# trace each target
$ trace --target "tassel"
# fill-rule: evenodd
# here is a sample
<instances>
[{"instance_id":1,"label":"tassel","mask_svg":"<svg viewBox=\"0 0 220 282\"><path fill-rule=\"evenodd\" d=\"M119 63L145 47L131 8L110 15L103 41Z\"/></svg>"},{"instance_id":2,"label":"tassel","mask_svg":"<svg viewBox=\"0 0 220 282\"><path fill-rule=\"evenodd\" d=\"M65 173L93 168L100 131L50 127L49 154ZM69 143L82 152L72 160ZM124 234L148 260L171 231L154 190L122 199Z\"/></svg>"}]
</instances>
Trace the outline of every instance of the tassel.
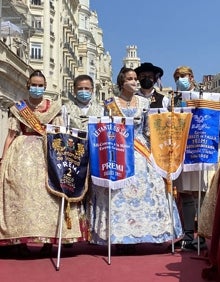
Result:
<instances>
[{"instance_id":1,"label":"tassel","mask_svg":"<svg viewBox=\"0 0 220 282\"><path fill-rule=\"evenodd\" d=\"M176 200L177 198L177 189L175 185L173 188L173 196Z\"/></svg>"},{"instance_id":2,"label":"tassel","mask_svg":"<svg viewBox=\"0 0 220 282\"><path fill-rule=\"evenodd\" d=\"M170 179L167 179L166 183L167 185L167 192L171 194L172 187L172 183Z\"/></svg>"},{"instance_id":3,"label":"tassel","mask_svg":"<svg viewBox=\"0 0 220 282\"><path fill-rule=\"evenodd\" d=\"M67 229L71 229L72 228L72 224L70 214L70 204L68 201L67 206L65 213L65 218L67 226Z\"/></svg>"},{"instance_id":4,"label":"tassel","mask_svg":"<svg viewBox=\"0 0 220 282\"><path fill-rule=\"evenodd\" d=\"M177 198L177 190L176 186L172 187L172 181L169 179L164 179L166 186L167 192L171 194L173 188L173 197L176 198Z\"/></svg>"}]
</instances>

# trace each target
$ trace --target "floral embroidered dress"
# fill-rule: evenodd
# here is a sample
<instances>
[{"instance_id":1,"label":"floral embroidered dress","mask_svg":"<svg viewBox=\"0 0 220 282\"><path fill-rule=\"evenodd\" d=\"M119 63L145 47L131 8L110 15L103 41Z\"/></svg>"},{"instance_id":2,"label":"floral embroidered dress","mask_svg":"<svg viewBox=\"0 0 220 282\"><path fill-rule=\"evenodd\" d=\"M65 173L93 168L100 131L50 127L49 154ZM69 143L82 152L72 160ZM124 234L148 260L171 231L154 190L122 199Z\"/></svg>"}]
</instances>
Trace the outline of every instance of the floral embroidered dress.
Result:
<instances>
[{"instance_id":1,"label":"floral embroidered dress","mask_svg":"<svg viewBox=\"0 0 220 282\"><path fill-rule=\"evenodd\" d=\"M203 201L201 206L201 210L199 215L198 228L198 234L203 237L211 239L212 234L214 219L214 217L216 206L217 199L219 187L220 166L218 166L218 168L213 176L209 187L206 193Z\"/></svg>"},{"instance_id":2,"label":"floral embroidered dress","mask_svg":"<svg viewBox=\"0 0 220 282\"><path fill-rule=\"evenodd\" d=\"M160 243L172 240L173 236L177 238L182 236L182 228L178 212L175 202L173 200L173 226L171 218L171 204L168 199L168 195L164 181L160 175L155 170L143 155L135 150L135 167L136 185L128 185L119 190L111 191L111 244L132 244L149 242L154 243ZM92 185L91 216L90 220L91 228L91 242L99 244L106 244L108 239L108 214L109 210L108 199L109 196L108 189ZM142 118L143 108L148 109L148 102L145 98L137 96L137 106L134 108L121 108L121 112L123 116L130 116L135 117L135 137L142 142L146 142L142 133ZM115 97L115 101L120 109L119 99Z\"/></svg>"},{"instance_id":3,"label":"floral embroidered dress","mask_svg":"<svg viewBox=\"0 0 220 282\"><path fill-rule=\"evenodd\" d=\"M15 106L10 109L12 114L9 120L9 129L17 131L17 136L10 146L6 154L1 168L0 197L0 244L9 244L33 242L49 242L54 243L59 234L58 222L60 214L61 198L51 194L46 188L47 170L46 160L44 152L44 138L32 130L21 116ZM68 229L64 219L62 235L63 242L71 242L78 241L82 236L79 223L80 211L77 204L72 203L70 212L72 223L72 228ZM42 124L52 123L58 126L63 124L62 118L60 113L61 107L59 102L52 102L48 100L47 108L44 112L34 111L35 114Z\"/></svg>"}]
</instances>

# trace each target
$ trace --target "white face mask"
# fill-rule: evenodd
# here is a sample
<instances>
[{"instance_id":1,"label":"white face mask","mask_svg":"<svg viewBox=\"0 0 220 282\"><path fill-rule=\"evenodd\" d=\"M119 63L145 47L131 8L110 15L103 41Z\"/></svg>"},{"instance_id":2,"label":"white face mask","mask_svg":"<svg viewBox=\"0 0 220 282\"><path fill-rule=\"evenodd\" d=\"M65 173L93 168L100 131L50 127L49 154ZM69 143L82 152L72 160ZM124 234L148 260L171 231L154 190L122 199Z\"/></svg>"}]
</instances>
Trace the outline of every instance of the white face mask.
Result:
<instances>
[{"instance_id":1,"label":"white face mask","mask_svg":"<svg viewBox=\"0 0 220 282\"><path fill-rule=\"evenodd\" d=\"M176 86L179 91L185 91L189 90L191 85L190 81L188 77L179 77L179 78L176 82Z\"/></svg>"},{"instance_id":2,"label":"white face mask","mask_svg":"<svg viewBox=\"0 0 220 282\"><path fill-rule=\"evenodd\" d=\"M132 92L133 93L137 91L137 82L135 81L128 81L123 84L123 89L129 92Z\"/></svg>"},{"instance_id":3,"label":"white face mask","mask_svg":"<svg viewBox=\"0 0 220 282\"><path fill-rule=\"evenodd\" d=\"M92 93L90 91L86 90L78 90L76 96L76 98L79 102L83 103L87 103L86 104L90 101L92 97Z\"/></svg>"},{"instance_id":4,"label":"white face mask","mask_svg":"<svg viewBox=\"0 0 220 282\"><path fill-rule=\"evenodd\" d=\"M30 86L29 93L32 98L37 99L42 97L44 93L45 89L44 87L32 86Z\"/></svg>"}]
</instances>

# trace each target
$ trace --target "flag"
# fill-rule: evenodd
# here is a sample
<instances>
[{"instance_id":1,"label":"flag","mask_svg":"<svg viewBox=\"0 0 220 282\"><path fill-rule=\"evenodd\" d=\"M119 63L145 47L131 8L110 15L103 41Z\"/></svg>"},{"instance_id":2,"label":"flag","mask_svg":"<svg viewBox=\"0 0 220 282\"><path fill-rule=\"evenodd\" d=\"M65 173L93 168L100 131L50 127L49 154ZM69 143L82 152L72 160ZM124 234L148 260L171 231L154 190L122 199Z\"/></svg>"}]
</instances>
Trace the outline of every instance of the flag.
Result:
<instances>
[{"instance_id":1,"label":"flag","mask_svg":"<svg viewBox=\"0 0 220 282\"><path fill-rule=\"evenodd\" d=\"M152 164L160 175L166 179L170 179L174 180L178 177L182 170L187 139L192 116L193 115L190 113L164 112L163 113L153 114L149 114L148 121L149 125L150 139L151 152L150 159Z\"/></svg>"},{"instance_id":2,"label":"flag","mask_svg":"<svg viewBox=\"0 0 220 282\"><path fill-rule=\"evenodd\" d=\"M52 125L47 125L47 135L45 139L46 155L48 171L47 187L50 192L58 196L63 197L69 202L77 202L82 200L88 188L87 181L87 173L89 160L88 145L88 140L85 132L75 129L71 129L69 133L65 133L65 127L61 127Z\"/></svg>"},{"instance_id":3,"label":"flag","mask_svg":"<svg viewBox=\"0 0 220 282\"><path fill-rule=\"evenodd\" d=\"M93 183L99 186L106 187L113 189L117 189L121 188L128 182L134 181L134 131L133 118L111 117L106 116L99 118L90 116L88 125L89 139L90 169Z\"/></svg>"},{"instance_id":4,"label":"flag","mask_svg":"<svg viewBox=\"0 0 220 282\"><path fill-rule=\"evenodd\" d=\"M219 118L220 102L208 100L200 99L195 100L188 100L187 105L194 108L192 111L193 115L187 143L185 156L184 167L184 171L193 171L207 169L212 168L217 165L218 161L218 154L219 132Z\"/></svg>"}]
</instances>

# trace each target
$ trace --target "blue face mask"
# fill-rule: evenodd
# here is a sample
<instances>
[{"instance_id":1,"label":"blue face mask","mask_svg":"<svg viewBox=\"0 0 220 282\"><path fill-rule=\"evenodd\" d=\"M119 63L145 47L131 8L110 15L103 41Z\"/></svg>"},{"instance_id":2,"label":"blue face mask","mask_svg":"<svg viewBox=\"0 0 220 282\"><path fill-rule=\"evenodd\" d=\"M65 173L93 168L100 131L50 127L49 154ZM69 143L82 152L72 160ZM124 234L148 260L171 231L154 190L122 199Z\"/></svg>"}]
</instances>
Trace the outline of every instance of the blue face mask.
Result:
<instances>
[{"instance_id":1,"label":"blue face mask","mask_svg":"<svg viewBox=\"0 0 220 282\"><path fill-rule=\"evenodd\" d=\"M87 103L91 100L92 96L92 93L90 91L86 90L79 90L78 92L77 90L76 99L80 102L85 104Z\"/></svg>"},{"instance_id":2,"label":"blue face mask","mask_svg":"<svg viewBox=\"0 0 220 282\"><path fill-rule=\"evenodd\" d=\"M41 98L43 95L45 90L44 87L32 86L30 86L29 93L32 98L35 99Z\"/></svg>"},{"instance_id":3,"label":"blue face mask","mask_svg":"<svg viewBox=\"0 0 220 282\"><path fill-rule=\"evenodd\" d=\"M176 84L177 90L182 91L186 91L190 89L190 86L191 84L188 77L180 77L176 82Z\"/></svg>"}]
</instances>

